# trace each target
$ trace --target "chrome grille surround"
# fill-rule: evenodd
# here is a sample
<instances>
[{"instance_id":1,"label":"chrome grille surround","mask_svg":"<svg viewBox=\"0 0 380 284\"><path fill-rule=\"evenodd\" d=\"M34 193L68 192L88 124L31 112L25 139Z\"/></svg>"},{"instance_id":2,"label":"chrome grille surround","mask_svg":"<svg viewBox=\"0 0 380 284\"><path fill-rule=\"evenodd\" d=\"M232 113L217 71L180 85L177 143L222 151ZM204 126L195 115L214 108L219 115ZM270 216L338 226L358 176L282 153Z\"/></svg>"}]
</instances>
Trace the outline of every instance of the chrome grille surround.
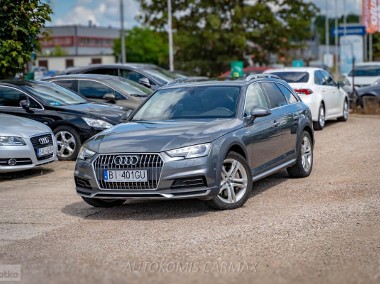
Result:
<instances>
[{"instance_id":1,"label":"chrome grille surround","mask_svg":"<svg viewBox=\"0 0 380 284\"><path fill-rule=\"evenodd\" d=\"M161 175L162 169L164 162L162 158L159 154L155 153L114 153L112 154L99 154L92 163L93 168L95 177L97 182L100 189L111 190L153 190L157 189L158 185ZM147 170L148 180L147 182L105 182L103 178L103 174L104 170ZM116 165L114 162L114 158L121 155L139 156L139 162L134 165Z\"/></svg>"}]
</instances>

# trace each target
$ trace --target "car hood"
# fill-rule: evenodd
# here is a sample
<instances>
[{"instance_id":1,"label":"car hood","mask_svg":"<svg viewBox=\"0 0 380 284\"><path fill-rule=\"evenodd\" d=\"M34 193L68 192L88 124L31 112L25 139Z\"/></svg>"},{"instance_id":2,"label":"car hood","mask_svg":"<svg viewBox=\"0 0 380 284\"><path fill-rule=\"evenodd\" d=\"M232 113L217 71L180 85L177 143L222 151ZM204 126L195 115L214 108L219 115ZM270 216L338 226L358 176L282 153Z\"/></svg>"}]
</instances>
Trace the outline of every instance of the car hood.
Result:
<instances>
[{"instance_id":1,"label":"car hood","mask_svg":"<svg viewBox=\"0 0 380 284\"><path fill-rule=\"evenodd\" d=\"M114 124L116 124L125 121L126 117L126 113L123 108L118 106L106 104L96 103L84 103L86 104L69 105L65 106L53 107L57 110L74 113L82 115L87 115L106 120Z\"/></svg>"},{"instance_id":2,"label":"car hood","mask_svg":"<svg viewBox=\"0 0 380 284\"><path fill-rule=\"evenodd\" d=\"M242 126L242 121L235 119L216 119L218 120L187 121L183 120L179 121L131 122L115 126L98 134L88 141L88 148L100 153L125 152L159 152L191 145L210 142L227 133Z\"/></svg>"},{"instance_id":3,"label":"car hood","mask_svg":"<svg viewBox=\"0 0 380 284\"><path fill-rule=\"evenodd\" d=\"M0 114L0 135L9 135L22 137L26 138L32 136L44 133L51 132L49 127L39 122L21 117L12 115Z\"/></svg>"},{"instance_id":4,"label":"car hood","mask_svg":"<svg viewBox=\"0 0 380 284\"><path fill-rule=\"evenodd\" d=\"M369 86L360 88L356 88L356 91L360 96L366 94L373 94L377 96L379 96L380 94L380 86L376 86L376 85L374 86Z\"/></svg>"}]
</instances>

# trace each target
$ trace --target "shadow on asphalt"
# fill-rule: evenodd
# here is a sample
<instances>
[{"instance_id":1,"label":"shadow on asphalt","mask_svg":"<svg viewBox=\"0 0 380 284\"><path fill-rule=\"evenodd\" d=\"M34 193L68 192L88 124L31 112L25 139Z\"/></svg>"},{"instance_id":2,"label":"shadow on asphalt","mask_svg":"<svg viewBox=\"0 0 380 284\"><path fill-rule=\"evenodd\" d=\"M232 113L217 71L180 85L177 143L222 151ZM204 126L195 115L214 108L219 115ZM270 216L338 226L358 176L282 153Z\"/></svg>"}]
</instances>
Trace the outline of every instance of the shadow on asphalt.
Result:
<instances>
[{"instance_id":1,"label":"shadow on asphalt","mask_svg":"<svg viewBox=\"0 0 380 284\"><path fill-rule=\"evenodd\" d=\"M54 171L53 169L49 168L35 168L31 169L22 171L5 173L0 173L0 182L15 179L26 179L33 178L37 176L47 175L53 173Z\"/></svg>"},{"instance_id":2,"label":"shadow on asphalt","mask_svg":"<svg viewBox=\"0 0 380 284\"><path fill-rule=\"evenodd\" d=\"M125 220L129 219L138 220L155 220L174 219L193 218L208 214L218 214L219 211L209 208L203 201L195 199L186 199L184 200L128 200L121 206L110 208L95 208L88 205L83 201L70 204L61 209L62 213L72 216L78 217L89 220ZM252 198L287 180L289 176L285 170L268 177L254 183L252 192L250 198Z\"/></svg>"}]
</instances>

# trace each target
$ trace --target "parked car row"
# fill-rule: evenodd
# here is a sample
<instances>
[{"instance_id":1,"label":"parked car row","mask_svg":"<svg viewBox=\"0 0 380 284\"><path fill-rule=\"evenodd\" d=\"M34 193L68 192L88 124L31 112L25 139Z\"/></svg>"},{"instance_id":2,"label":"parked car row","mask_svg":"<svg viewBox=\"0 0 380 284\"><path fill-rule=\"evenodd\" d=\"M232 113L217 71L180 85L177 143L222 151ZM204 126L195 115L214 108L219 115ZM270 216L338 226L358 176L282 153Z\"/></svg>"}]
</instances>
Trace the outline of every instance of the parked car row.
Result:
<instances>
[{"instance_id":1,"label":"parked car row","mask_svg":"<svg viewBox=\"0 0 380 284\"><path fill-rule=\"evenodd\" d=\"M348 96L330 74L319 68L291 68L267 70L262 74L249 76L243 80L229 81L213 81L201 79L173 79L150 94L151 90L141 86L144 82L140 80L131 81L120 76L125 65L118 65L117 76L94 74L72 74L53 77L40 82L26 81L0 82L0 113L16 115L19 128L25 127L20 119L30 118L43 123L36 123L35 132L21 134L14 128L0 130L0 150L12 147L28 147L23 155L13 155L11 151L0 157L0 171L24 169L23 161L28 158L30 167L55 160L77 160L74 175L77 194L87 203L96 207L110 207L120 205L128 198L151 199L163 199L196 198L204 200L210 206L217 209L234 209L243 205L250 194L253 182L283 169L287 170L290 177L307 177L312 172L314 140L314 129L323 129L326 119L348 120ZM151 65L144 65L148 70Z\"/></svg>"},{"instance_id":2,"label":"parked car row","mask_svg":"<svg viewBox=\"0 0 380 284\"><path fill-rule=\"evenodd\" d=\"M0 113L18 116L35 120L47 125L53 132L57 141L57 155L60 160L73 160L76 158L82 143L91 137L95 134L116 124L127 120L128 113L121 107L108 104L99 104L91 102L84 97L67 89L51 83L46 82L26 81L2 81L0 84Z\"/></svg>"}]
</instances>

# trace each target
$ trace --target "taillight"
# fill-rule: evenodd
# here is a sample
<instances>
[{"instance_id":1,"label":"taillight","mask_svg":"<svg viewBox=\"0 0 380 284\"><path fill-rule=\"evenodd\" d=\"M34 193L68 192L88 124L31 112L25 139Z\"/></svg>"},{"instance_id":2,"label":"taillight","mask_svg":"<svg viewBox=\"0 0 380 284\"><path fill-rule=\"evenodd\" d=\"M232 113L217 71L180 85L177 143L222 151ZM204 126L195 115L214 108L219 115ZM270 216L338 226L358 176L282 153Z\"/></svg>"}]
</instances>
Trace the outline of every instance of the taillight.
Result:
<instances>
[{"instance_id":1,"label":"taillight","mask_svg":"<svg viewBox=\"0 0 380 284\"><path fill-rule=\"evenodd\" d=\"M294 89L296 93L307 95L309 95L313 93L313 91L309 89Z\"/></svg>"}]
</instances>

